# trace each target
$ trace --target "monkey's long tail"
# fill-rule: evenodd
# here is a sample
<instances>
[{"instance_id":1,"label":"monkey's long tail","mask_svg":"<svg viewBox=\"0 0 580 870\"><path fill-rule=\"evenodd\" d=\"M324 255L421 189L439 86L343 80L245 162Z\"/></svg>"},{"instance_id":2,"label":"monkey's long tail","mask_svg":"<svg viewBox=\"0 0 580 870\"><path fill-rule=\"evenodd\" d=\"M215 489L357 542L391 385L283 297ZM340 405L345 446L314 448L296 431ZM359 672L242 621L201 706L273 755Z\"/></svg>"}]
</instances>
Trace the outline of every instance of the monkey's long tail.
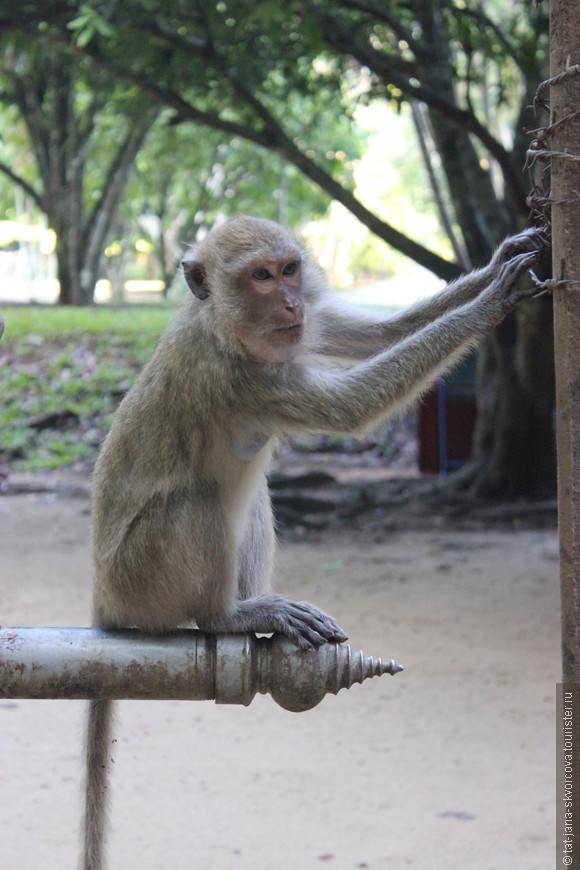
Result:
<instances>
[{"instance_id":1,"label":"monkey's long tail","mask_svg":"<svg viewBox=\"0 0 580 870\"><path fill-rule=\"evenodd\" d=\"M94 700L89 702L86 754L85 800L83 870L102 870L104 863L104 849L106 830L108 797L107 790L108 765L110 760L113 704L108 700Z\"/></svg>"}]
</instances>

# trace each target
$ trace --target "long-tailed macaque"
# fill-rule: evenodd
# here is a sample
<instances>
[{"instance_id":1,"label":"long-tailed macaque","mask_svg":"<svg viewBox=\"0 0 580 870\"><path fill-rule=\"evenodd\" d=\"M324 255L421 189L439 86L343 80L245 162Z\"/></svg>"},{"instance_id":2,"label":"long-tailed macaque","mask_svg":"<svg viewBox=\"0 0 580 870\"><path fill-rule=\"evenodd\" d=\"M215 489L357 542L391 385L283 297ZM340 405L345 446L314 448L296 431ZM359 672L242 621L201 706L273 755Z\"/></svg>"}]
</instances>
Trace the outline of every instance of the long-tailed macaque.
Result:
<instances>
[{"instance_id":1,"label":"long-tailed macaque","mask_svg":"<svg viewBox=\"0 0 580 870\"><path fill-rule=\"evenodd\" d=\"M96 465L93 484L94 625L110 628L132 626L160 633L191 621L207 632L283 632L304 649L347 638L334 619L309 603L295 602L269 592L274 550L274 530L266 476L277 440L288 433L361 433L403 408L497 324L522 299L538 291L518 284L518 277L535 262L544 243L540 230L529 230L504 241L488 266L461 278L430 299L387 319L342 305L327 294L321 272L290 233L271 221L240 215L212 230L182 262L191 295L160 341L155 354L121 404ZM84 870L98 870L102 865L106 777L110 745L110 701L90 702Z\"/></svg>"}]
</instances>

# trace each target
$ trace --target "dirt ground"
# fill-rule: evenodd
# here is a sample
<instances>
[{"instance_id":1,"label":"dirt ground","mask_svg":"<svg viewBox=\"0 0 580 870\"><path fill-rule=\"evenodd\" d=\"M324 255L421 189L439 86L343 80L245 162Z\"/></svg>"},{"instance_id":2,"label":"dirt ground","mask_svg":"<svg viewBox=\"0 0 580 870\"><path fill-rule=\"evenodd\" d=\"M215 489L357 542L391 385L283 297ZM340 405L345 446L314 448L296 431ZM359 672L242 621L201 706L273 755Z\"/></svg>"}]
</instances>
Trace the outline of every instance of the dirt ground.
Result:
<instances>
[{"instance_id":1,"label":"dirt ground","mask_svg":"<svg viewBox=\"0 0 580 870\"><path fill-rule=\"evenodd\" d=\"M210 702L120 702L116 726L109 870L292 870L296 868L454 870L544 870L555 865L555 685L560 673L557 539L555 531L431 529L375 533L330 531L280 547L276 588L294 598L308 598L333 614L349 633L353 648L404 663L407 670L326 698L315 710L301 714L285 713L268 697L258 696L249 708L217 706ZM67 870L76 866L80 817L82 701L0 701L0 866L25 870ZM0 617L3 625L86 625L90 616L89 514L87 497L13 495L0 498Z\"/></svg>"}]
</instances>

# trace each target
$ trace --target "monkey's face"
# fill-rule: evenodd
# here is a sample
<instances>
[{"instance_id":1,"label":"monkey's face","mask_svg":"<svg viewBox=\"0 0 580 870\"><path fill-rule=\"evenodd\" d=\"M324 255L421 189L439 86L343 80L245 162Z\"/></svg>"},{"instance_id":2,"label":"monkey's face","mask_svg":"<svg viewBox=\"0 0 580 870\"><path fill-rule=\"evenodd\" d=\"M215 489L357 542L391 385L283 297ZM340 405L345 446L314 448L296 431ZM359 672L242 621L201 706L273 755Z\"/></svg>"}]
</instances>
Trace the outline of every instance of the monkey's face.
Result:
<instances>
[{"instance_id":1,"label":"monkey's face","mask_svg":"<svg viewBox=\"0 0 580 870\"><path fill-rule=\"evenodd\" d=\"M235 329L237 339L246 353L254 359L264 362L286 362L294 355L303 338L305 315L305 307L302 289L302 273L300 255L272 258L256 261L240 275L238 289L242 297L243 318Z\"/></svg>"}]
</instances>

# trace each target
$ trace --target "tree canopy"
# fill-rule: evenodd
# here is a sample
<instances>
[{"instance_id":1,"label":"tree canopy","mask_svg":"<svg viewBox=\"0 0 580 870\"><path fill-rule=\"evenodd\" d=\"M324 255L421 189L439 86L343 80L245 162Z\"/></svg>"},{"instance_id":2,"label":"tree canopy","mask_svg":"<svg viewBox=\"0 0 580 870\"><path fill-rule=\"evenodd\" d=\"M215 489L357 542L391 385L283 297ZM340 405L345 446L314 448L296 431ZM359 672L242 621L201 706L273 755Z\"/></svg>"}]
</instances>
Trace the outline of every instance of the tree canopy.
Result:
<instances>
[{"instance_id":1,"label":"tree canopy","mask_svg":"<svg viewBox=\"0 0 580 870\"><path fill-rule=\"evenodd\" d=\"M172 124L188 122L252 143L279 156L344 205L382 239L447 280L458 274L460 263L450 263L399 231L391 222L369 210L355 197L342 140L351 138L353 112L358 105L381 96L397 104L405 102L427 106L428 116L422 131L440 156L439 184L446 187L439 203L450 202L453 212L447 225L463 236L464 264L485 262L497 239L527 217L527 185L522 170L533 93L542 75L546 54L546 20L544 12L524 2L421 2L381 4L370 0L344 0L331 4L314 0L298 0L282 5L270 1L180 2L170 4L133 0L120 4L102 1L49 0L43 3L26 2L0 15L9 40L18 32L30 41L62 47L92 62L93 74L137 87L152 104L172 110Z\"/></svg>"},{"instance_id":2,"label":"tree canopy","mask_svg":"<svg viewBox=\"0 0 580 870\"><path fill-rule=\"evenodd\" d=\"M5 62L1 85L5 101L17 99L15 80L5 58L63 54L62 66L107 95L107 105L95 113L85 99L92 87L84 86L86 118L76 135L79 142L94 117L100 122L117 104L119 91L135 110L120 113L132 121L114 126L115 135L132 137L118 149L119 160L134 142L132 164L155 116L163 114L165 124L199 131L191 136L192 144L211 130L228 150L233 142L243 142L277 158L345 207L382 240L448 281L465 269L484 263L500 238L524 224L530 215L526 200L529 182L522 170L529 140L527 131L538 124L532 113L533 94L545 73L547 50L547 18L542 6L521 0L432 0L395 0L387 5L376 0L292 0L284 5L267 0L178 0L170 5L154 0L128 0L122 4L105 0L46 0L40 4L25 0L0 12ZM551 425L550 403L537 395L529 371L537 371L537 340L546 336L546 316L535 313L525 325L522 317L511 318L487 347L481 378L489 406L481 416L476 444L490 489L508 487L514 493L543 486L526 471L539 446L530 431L546 432ZM370 210L357 196L352 179L353 135L356 109L381 97L397 107L409 105L426 164L432 192L455 255L452 262L400 230L395 216ZM510 407L526 407L516 439L520 453L508 446L514 424L491 398L496 395ZM34 142L34 117L24 100L17 103ZM97 214L88 209L86 227L98 225ZM51 183L43 176L45 204Z\"/></svg>"}]
</instances>

